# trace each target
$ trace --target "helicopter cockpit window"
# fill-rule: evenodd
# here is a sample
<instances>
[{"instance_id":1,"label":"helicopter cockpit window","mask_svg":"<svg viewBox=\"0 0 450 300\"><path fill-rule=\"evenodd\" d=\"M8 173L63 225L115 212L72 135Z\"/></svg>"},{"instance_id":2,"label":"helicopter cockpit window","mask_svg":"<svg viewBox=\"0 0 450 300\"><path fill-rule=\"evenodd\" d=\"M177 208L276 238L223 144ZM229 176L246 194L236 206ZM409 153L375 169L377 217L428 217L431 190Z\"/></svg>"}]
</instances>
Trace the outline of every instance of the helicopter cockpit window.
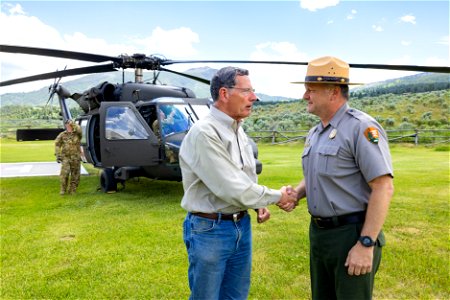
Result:
<instances>
[{"instance_id":1,"label":"helicopter cockpit window","mask_svg":"<svg viewBox=\"0 0 450 300\"><path fill-rule=\"evenodd\" d=\"M132 110L128 107L121 107L111 107L107 108L105 122L105 135L106 139L111 140L136 139L148 139L148 134L143 126Z\"/></svg>"},{"instance_id":2,"label":"helicopter cockpit window","mask_svg":"<svg viewBox=\"0 0 450 300\"><path fill-rule=\"evenodd\" d=\"M161 123L161 127L162 135L165 136L172 134L181 133L181 132L185 133L190 127L189 121L185 114L182 113L184 105L161 105L159 108L159 119Z\"/></svg>"}]
</instances>

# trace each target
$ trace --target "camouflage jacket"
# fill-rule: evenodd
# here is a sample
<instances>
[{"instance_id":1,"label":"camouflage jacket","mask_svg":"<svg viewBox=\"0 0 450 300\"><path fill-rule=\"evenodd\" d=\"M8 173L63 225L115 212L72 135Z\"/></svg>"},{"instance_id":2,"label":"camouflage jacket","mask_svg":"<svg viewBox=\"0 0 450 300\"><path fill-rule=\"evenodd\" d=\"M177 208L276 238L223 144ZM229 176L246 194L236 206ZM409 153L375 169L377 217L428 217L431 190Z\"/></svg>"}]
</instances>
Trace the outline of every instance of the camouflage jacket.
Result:
<instances>
[{"instance_id":1,"label":"camouflage jacket","mask_svg":"<svg viewBox=\"0 0 450 300\"><path fill-rule=\"evenodd\" d=\"M55 140L55 156L63 158L73 158L80 157L81 151L80 146L82 135L80 125L73 123L73 131L69 132L66 130L60 133Z\"/></svg>"}]
</instances>

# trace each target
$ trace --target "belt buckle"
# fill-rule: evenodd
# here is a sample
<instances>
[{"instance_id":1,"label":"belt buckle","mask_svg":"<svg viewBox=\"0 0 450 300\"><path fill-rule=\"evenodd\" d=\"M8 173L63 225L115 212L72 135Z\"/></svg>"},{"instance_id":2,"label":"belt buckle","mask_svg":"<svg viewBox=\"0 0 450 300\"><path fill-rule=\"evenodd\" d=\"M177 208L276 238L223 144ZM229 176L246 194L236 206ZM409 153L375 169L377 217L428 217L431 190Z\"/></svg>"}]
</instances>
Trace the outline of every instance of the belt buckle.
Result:
<instances>
[{"instance_id":1,"label":"belt buckle","mask_svg":"<svg viewBox=\"0 0 450 300\"><path fill-rule=\"evenodd\" d=\"M238 221L238 217L240 213L234 213L233 216L233 221L236 222Z\"/></svg>"},{"instance_id":2,"label":"belt buckle","mask_svg":"<svg viewBox=\"0 0 450 300\"><path fill-rule=\"evenodd\" d=\"M323 219L320 217L313 217L313 219L314 223L319 227L317 228L324 229L325 227L326 226L322 226L320 223Z\"/></svg>"}]
</instances>

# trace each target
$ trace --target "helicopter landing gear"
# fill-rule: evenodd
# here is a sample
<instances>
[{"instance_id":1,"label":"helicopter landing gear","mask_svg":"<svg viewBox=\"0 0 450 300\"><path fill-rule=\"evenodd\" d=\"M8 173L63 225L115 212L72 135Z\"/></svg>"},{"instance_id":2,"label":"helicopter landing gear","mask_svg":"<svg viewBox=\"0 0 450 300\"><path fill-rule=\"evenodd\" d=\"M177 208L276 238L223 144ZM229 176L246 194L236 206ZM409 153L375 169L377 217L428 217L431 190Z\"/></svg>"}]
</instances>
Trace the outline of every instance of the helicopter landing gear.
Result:
<instances>
[{"instance_id":1,"label":"helicopter landing gear","mask_svg":"<svg viewBox=\"0 0 450 300\"><path fill-rule=\"evenodd\" d=\"M104 169L101 173L100 179L100 183L102 191L106 193L113 193L117 191L117 182L115 178L114 177L114 170L112 169Z\"/></svg>"}]
</instances>

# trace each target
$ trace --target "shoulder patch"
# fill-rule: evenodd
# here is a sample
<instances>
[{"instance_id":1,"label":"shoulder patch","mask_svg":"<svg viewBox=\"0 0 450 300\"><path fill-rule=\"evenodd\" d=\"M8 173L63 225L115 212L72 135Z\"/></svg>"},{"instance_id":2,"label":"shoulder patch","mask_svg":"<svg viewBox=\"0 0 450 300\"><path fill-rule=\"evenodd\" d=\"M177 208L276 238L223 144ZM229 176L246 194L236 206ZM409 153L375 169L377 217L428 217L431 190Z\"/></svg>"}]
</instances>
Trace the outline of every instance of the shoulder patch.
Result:
<instances>
[{"instance_id":1,"label":"shoulder patch","mask_svg":"<svg viewBox=\"0 0 450 300\"><path fill-rule=\"evenodd\" d=\"M369 127L364 131L364 135L370 143L378 144L379 138L379 133L377 128L373 127Z\"/></svg>"}]
</instances>

